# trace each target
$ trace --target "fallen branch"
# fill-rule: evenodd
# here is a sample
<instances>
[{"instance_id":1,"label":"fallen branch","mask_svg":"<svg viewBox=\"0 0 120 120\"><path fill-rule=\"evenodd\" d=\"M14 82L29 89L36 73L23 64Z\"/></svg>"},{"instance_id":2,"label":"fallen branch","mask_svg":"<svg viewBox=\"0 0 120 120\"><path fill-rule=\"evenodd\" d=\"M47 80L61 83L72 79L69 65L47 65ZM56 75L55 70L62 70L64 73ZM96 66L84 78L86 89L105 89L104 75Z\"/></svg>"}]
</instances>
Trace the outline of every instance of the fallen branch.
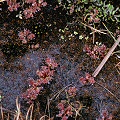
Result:
<instances>
[{"instance_id":1,"label":"fallen branch","mask_svg":"<svg viewBox=\"0 0 120 120\"><path fill-rule=\"evenodd\" d=\"M95 77L97 76L104 65L107 61L111 55L112 53L115 49L119 43L120 41L120 34L117 40L116 40L113 46L112 46L107 54L99 65L93 73L92 76Z\"/></svg>"},{"instance_id":2,"label":"fallen branch","mask_svg":"<svg viewBox=\"0 0 120 120\"><path fill-rule=\"evenodd\" d=\"M97 76L102 68L109 58L115 49L118 45L120 41L120 34L118 38L110 49L109 51L102 61L93 73L92 76L95 77ZM113 94L115 93L113 93L107 88L102 85L98 82L96 82L96 83L107 91L114 97L115 97L118 102L120 102L120 101L119 97L118 99L117 96Z\"/></svg>"}]
</instances>

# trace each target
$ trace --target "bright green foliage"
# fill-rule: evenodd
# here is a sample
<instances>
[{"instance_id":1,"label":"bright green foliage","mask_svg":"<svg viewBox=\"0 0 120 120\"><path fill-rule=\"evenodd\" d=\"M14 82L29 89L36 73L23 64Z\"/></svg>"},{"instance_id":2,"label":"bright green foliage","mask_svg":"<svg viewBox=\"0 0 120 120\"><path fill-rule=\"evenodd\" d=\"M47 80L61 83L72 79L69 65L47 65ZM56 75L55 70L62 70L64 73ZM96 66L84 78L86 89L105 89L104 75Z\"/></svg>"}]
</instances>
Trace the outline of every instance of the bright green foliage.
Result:
<instances>
[{"instance_id":1,"label":"bright green foliage","mask_svg":"<svg viewBox=\"0 0 120 120\"><path fill-rule=\"evenodd\" d=\"M85 16L92 13L90 12L94 10L94 9L98 10L99 13L97 17L99 17L102 21L106 21L108 20L118 22L120 22L120 11L119 7L115 7L111 4L106 2L105 0L104 2L101 0L68 0L64 1L62 0L58 0L59 5L63 7L67 12L67 14L71 14L75 13L76 14L77 12L77 15L82 15L82 17L87 17Z\"/></svg>"}]
</instances>

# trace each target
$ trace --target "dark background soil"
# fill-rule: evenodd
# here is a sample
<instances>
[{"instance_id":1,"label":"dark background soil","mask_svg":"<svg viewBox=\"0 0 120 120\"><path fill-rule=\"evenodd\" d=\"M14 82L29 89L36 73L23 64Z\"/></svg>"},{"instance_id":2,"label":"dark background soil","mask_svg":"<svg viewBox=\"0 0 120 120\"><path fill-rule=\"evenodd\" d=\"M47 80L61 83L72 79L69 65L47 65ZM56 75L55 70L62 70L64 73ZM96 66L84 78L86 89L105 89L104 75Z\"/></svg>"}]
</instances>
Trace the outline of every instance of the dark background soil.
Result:
<instances>
[{"instance_id":1,"label":"dark background soil","mask_svg":"<svg viewBox=\"0 0 120 120\"><path fill-rule=\"evenodd\" d=\"M49 10L43 10L42 18L37 14L35 15L34 20L21 20L15 17L16 13L9 13L6 9L6 5L2 4L3 10L4 11L0 11L0 30L1 28L0 35L0 89L2 97L0 104L5 108L12 111L16 111L16 104L15 102L18 95L21 105L21 109L25 115L29 105L25 103L25 101L21 98L21 94L29 87L27 81L29 77L36 78L36 71L43 63L46 57L54 58L58 64L58 68L56 70L53 82L48 85L47 89L45 89L45 93L41 94L36 101L35 106L37 110L35 110L35 116L37 120L39 116L44 113L46 105L46 100L47 96L51 97L57 92L61 90L62 88L71 84L77 88L77 94L75 100L83 102L87 106L81 113L82 117L78 118L78 120L95 120L99 116L101 109L107 109L109 113L113 114L113 120L120 120L120 104L118 100L102 87L95 83L94 85L88 85L84 86L80 83L79 78L85 75L86 71L92 74L99 64L100 64L101 60L93 60L83 52L83 48L85 43L85 39L79 41L78 36L74 36L70 41L68 35L71 34L74 30L78 30L80 34L87 36L83 28L77 25L73 25L72 27L69 27L69 31L66 31L64 34L66 36L64 40L61 40L60 37L63 33L59 33L59 29L64 29L68 21L72 20L73 16L63 16L67 11L61 11L62 7L53 12L53 7L45 8ZM120 76L117 69L116 64L119 63L119 59L114 55L112 55L100 72L98 76L94 79L99 83L110 90L120 100ZM40 32L40 35L36 35L36 40L26 45L22 45L18 40L17 37L18 31L24 28L30 29L34 34L35 26L39 24L41 26L36 30ZM66 99L65 93L61 93L58 99L51 101L51 115L56 117L57 112L56 108L58 101ZM37 43L41 44L39 48L35 50L30 49L29 45ZM114 41L112 41L109 45L109 41L102 40L102 42L106 44L109 49ZM106 38L103 36L96 36L96 41L101 41L102 38ZM92 42L92 36L89 36L88 42ZM106 40L112 39L107 36ZM37 113L39 106L41 109ZM56 3L52 2L53 6ZM47 25L52 25L48 27Z\"/></svg>"}]
</instances>

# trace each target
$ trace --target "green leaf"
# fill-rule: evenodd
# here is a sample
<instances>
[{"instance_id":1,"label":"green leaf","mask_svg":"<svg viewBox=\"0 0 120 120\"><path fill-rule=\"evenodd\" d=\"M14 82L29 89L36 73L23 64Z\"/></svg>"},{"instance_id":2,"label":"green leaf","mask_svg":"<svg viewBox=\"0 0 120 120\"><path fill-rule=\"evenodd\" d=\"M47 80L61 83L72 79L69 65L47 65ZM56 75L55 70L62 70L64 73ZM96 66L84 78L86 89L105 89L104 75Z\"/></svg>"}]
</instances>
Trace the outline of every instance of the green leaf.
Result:
<instances>
[{"instance_id":1,"label":"green leaf","mask_svg":"<svg viewBox=\"0 0 120 120\"><path fill-rule=\"evenodd\" d=\"M74 35L77 35L79 33L75 31L74 30Z\"/></svg>"}]
</instances>

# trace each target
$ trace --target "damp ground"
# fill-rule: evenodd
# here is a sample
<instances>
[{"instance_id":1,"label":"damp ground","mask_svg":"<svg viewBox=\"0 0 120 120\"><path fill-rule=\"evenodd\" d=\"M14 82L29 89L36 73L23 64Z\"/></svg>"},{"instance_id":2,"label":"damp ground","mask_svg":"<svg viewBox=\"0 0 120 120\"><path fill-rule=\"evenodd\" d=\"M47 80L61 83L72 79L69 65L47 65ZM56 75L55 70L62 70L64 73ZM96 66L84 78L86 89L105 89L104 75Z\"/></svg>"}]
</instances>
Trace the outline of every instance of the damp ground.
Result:
<instances>
[{"instance_id":1,"label":"damp ground","mask_svg":"<svg viewBox=\"0 0 120 120\"><path fill-rule=\"evenodd\" d=\"M84 76L86 72L92 74L103 59L91 59L83 50L85 43L92 44L93 40L93 36L89 34L89 30L85 31L83 26L80 24L66 24L72 21L73 16L64 16L64 11L61 12L61 8L56 11L49 10L47 13L50 16L45 15L38 17L40 15L36 14L34 20L29 20L23 21L15 17L16 13L9 15L5 11L3 16L2 14L2 19L0 27L1 28L0 37L0 44L1 48L0 53L0 96L2 97L0 100L0 105L5 109L4 113L9 113L9 111L16 111L16 100L17 96L21 105L21 112L25 115L28 109L29 105L21 98L21 94L27 90L28 86L28 78L36 78L36 70L40 68L44 63L44 61L47 57L52 58L58 63L58 67L56 68L52 83L51 81L39 96L35 102L34 113L34 118L37 120L43 115L48 114L45 110L46 110L48 96L50 100L50 112L52 117L57 120L56 116L59 112L57 108L58 103L62 100L66 100L66 94L65 90L69 88L66 86L75 86L77 89L77 94L73 100L78 101L85 107L80 111L81 116L76 119L81 120L95 120L99 117L101 109L107 109L109 113L113 115L113 120L120 120L120 72L119 74L120 69L119 65L116 65L120 62L118 56L115 54L111 56L98 75L95 79L96 83L93 85L82 85L79 79ZM26 45L21 44L17 38L17 33L24 27L29 29L34 33L36 29L40 34L36 34L37 38L33 41ZM100 35L96 33L95 42L103 42L109 49L114 42L110 36L104 35ZM32 44L36 44L39 43L40 45L38 49L32 49L31 46ZM59 92L59 96L52 99L57 92ZM60 92L64 88L66 88L61 92ZM71 117L70 119L75 119ZM119 50L119 47L116 49ZM78 34L74 33L77 32ZM110 94L113 93L114 95Z\"/></svg>"}]
</instances>

